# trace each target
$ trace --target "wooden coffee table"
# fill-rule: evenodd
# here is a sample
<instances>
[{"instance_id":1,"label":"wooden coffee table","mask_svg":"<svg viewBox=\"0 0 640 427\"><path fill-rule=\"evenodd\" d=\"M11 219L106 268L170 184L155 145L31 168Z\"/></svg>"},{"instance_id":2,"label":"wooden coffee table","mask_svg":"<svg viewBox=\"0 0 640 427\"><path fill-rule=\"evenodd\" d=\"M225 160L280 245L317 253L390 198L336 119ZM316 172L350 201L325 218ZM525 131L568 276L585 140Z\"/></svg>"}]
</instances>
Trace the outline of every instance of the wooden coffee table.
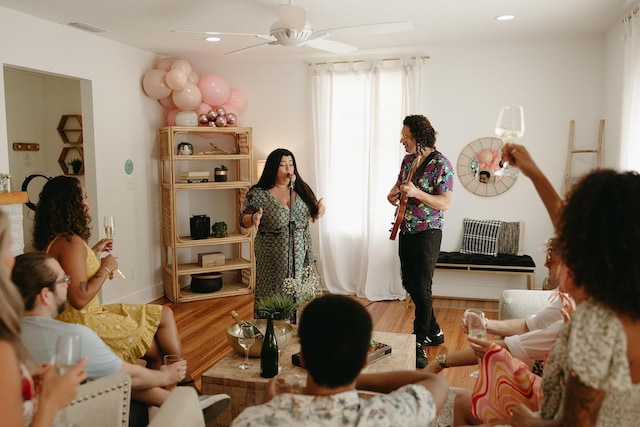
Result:
<instances>
[{"instance_id":1,"label":"wooden coffee table","mask_svg":"<svg viewBox=\"0 0 640 427\"><path fill-rule=\"evenodd\" d=\"M251 368L247 370L243 370L238 367L243 362L243 356L234 352L222 359L201 376L203 394L214 394L225 393L231 396L230 408L207 426L229 426L232 420L246 407L262 403L268 380L260 376L260 358L250 358ZM411 334L403 334L383 332L373 332L373 339L391 346L392 350L391 354L385 356L367 365L363 371L369 373L399 370L415 370L415 336ZM297 337L283 350L281 363L285 369L279 374L290 382L299 381L302 387L306 387L306 370L292 365L291 360L292 354L299 352L300 347Z\"/></svg>"}]
</instances>

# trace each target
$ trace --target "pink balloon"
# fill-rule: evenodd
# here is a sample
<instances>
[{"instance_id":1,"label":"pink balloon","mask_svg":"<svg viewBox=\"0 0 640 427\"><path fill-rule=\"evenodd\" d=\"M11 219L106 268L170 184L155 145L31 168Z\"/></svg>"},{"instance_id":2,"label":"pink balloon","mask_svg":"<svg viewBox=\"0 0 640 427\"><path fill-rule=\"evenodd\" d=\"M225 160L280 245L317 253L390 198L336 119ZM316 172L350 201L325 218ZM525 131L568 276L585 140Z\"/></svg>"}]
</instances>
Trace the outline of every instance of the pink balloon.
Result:
<instances>
[{"instance_id":1,"label":"pink balloon","mask_svg":"<svg viewBox=\"0 0 640 427\"><path fill-rule=\"evenodd\" d=\"M174 90L183 90L188 80L188 75L184 71L177 69L173 69L168 71L165 78L167 86Z\"/></svg>"},{"instance_id":2,"label":"pink balloon","mask_svg":"<svg viewBox=\"0 0 640 427\"><path fill-rule=\"evenodd\" d=\"M168 111L166 118L166 122L168 126L176 126L176 124L175 120L177 115L180 111L179 109L173 109Z\"/></svg>"},{"instance_id":3,"label":"pink balloon","mask_svg":"<svg viewBox=\"0 0 640 427\"><path fill-rule=\"evenodd\" d=\"M163 58L157 63L155 68L160 69L165 71L169 71L171 68L172 63L175 61L175 58Z\"/></svg>"},{"instance_id":4,"label":"pink balloon","mask_svg":"<svg viewBox=\"0 0 640 427\"><path fill-rule=\"evenodd\" d=\"M230 105L234 107L238 110L242 110L246 104L246 99L245 95L241 90L237 89L231 89L229 97L226 104Z\"/></svg>"},{"instance_id":5,"label":"pink balloon","mask_svg":"<svg viewBox=\"0 0 640 427\"><path fill-rule=\"evenodd\" d=\"M208 74L201 77L198 86L202 94L203 103L204 102L210 105L221 105L225 103L228 98L230 93L230 86L222 76L215 74Z\"/></svg>"},{"instance_id":6,"label":"pink balloon","mask_svg":"<svg viewBox=\"0 0 640 427\"><path fill-rule=\"evenodd\" d=\"M200 78L198 74L194 69L189 76L188 79L189 82L197 85L199 82Z\"/></svg>"},{"instance_id":7,"label":"pink balloon","mask_svg":"<svg viewBox=\"0 0 640 427\"><path fill-rule=\"evenodd\" d=\"M195 110L200 104L202 100L202 96L200 91L197 86L191 83L186 83L183 90L173 91L172 97L175 104L180 110L191 111Z\"/></svg>"},{"instance_id":8,"label":"pink balloon","mask_svg":"<svg viewBox=\"0 0 640 427\"><path fill-rule=\"evenodd\" d=\"M211 106L205 103L201 103L194 111L198 114L200 115L202 114L206 115L212 108Z\"/></svg>"},{"instance_id":9,"label":"pink balloon","mask_svg":"<svg viewBox=\"0 0 640 427\"><path fill-rule=\"evenodd\" d=\"M161 105L167 109L175 109L176 107L175 103L174 103L171 95L170 95L166 97L158 100L158 101Z\"/></svg>"},{"instance_id":10,"label":"pink balloon","mask_svg":"<svg viewBox=\"0 0 640 427\"><path fill-rule=\"evenodd\" d=\"M155 99L159 99L167 97L171 94L171 89L166 85L165 81L166 71L157 69L153 69L146 73L143 79L143 87L144 91L148 97Z\"/></svg>"},{"instance_id":11,"label":"pink balloon","mask_svg":"<svg viewBox=\"0 0 640 427\"><path fill-rule=\"evenodd\" d=\"M181 59L176 59L171 65L171 70L179 70L183 71L186 75L186 76L190 76L192 72L192 67L188 61Z\"/></svg>"}]
</instances>

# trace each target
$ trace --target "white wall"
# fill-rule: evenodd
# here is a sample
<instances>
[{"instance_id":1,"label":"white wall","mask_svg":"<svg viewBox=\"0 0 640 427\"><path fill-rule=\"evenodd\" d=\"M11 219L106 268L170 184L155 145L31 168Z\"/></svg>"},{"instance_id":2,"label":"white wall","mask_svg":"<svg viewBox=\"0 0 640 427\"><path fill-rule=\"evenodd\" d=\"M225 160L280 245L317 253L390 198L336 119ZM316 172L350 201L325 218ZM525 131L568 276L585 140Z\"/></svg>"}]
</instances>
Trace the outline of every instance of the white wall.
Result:
<instances>
[{"instance_id":1,"label":"white wall","mask_svg":"<svg viewBox=\"0 0 640 427\"><path fill-rule=\"evenodd\" d=\"M86 132L95 136L95 152L86 152L87 166L96 169L96 183L87 182L95 200L94 219L106 214L114 214L119 220L119 239L127 239L115 248L127 273L135 268L135 280L110 283L104 293L104 300L149 300L160 293L159 204L156 165L155 132L162 120L158 104L143 95L140 85L141 76L155 65L155 55L0 8L0 37L21 42L0 45L0 62L82 78L82 86L93 94L93 104L82 101ZM525 108L527 130L523 140L559 191L565 164L569 119L576 119L576 146L595 144L598 120L606 117L608 132L617 125L618 117L605 115L605 63L609 58L603 39L537 41L526 44L482 45L463 43L419 47L415 50L432 56L425 66L426 85L424 92L426 112L439 133L438 148L455 164L459 152L466 143L480 136L491 136L499 108L503 104L522 104ZM306 62L298 59L251 62L245 55L239 58L186 58L199 74L218 73L246 94L249 104L239 123L254 128L254 159L264 159L273 148L284 146L296 153L299 166L306 180L315 187L311 123L309 70ZM483 198L469 193L457 181L452 205L446 216L443 250L457 250L460 241L462 217L522 220L527 222L525 251L533 256L538 266L538 286L546 274L540 246L552 233L551 223L531 184L521 176L512 189L499 197ZM457 277L444 274L437 277L436 294L456 295L462 288L466 296L495 297L495 286L524 287L524 283L501 283L493 278ZM135 190L125 190L123 164L128 157L135 161ZM471 278L484 282L484 287L465 288ZM608 64L606 77L615 75L615 64ZM0 109L0 129L6 128L4 111ZM0 153L6 143L4 132L0 132ZM616 142L606 140L607 149L615 150ZM610 40L606 47L615 49L615 40ZM607 93L607 99L615 99L615 93ZM384 56L396 56L387 51Z\"/></svg>"}]
</instances>

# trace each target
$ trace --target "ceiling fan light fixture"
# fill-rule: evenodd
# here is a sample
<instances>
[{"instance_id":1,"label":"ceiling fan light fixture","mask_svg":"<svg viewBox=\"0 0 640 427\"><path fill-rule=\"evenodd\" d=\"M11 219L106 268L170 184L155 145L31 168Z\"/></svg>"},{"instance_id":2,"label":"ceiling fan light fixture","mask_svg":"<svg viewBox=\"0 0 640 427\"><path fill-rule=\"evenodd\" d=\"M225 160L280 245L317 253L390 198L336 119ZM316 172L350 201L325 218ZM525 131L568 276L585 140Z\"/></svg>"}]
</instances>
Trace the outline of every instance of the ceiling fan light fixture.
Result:
<instances>
[{"instance_id":1,"label":"ceiling fan light fixture","mask_svg":"<svg viewBox=\"0 0 640 427\"><path fill-rule=\"evenodd\" d=\"M514 19L517 17L514 15L502 15L495 17L496 20L501 21L509 21Z\"/></svg>"}]
</instances>

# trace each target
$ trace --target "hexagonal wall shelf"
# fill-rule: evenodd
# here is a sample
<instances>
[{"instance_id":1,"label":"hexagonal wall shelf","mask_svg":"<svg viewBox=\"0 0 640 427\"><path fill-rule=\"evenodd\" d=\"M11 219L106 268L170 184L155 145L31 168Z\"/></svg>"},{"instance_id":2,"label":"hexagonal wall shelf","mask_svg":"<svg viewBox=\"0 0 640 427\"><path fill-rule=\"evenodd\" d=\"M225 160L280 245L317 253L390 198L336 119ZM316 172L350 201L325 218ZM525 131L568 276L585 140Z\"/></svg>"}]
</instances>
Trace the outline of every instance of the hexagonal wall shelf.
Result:
<instances>
[{"instance_id":1,"label":"hexagonal wall shelf","mask_svg":"<svg viewBox=\"0 0 640 427\"><path fill-rule=\"evenodd\" d=\"M62 151L59 157L58 162L62 170L65 175L84 175L84 155L82 147L63 147ZM76 172L69 164L70 161L79 158L82 162ZM79 157L72 157L68 155L73 151L76 151Z\"/></svg>"},{"instance_id":2,"label":"hexagonal wall shelf","mask_svg":"<svg viewBox=\"0 0 640 427\"><path fill-rule=\"evenodd\" d=\"M62 115L57 128L60 137L65 144L83 144L82 119L82 115Z\"/></svg>"}]
</instances>

